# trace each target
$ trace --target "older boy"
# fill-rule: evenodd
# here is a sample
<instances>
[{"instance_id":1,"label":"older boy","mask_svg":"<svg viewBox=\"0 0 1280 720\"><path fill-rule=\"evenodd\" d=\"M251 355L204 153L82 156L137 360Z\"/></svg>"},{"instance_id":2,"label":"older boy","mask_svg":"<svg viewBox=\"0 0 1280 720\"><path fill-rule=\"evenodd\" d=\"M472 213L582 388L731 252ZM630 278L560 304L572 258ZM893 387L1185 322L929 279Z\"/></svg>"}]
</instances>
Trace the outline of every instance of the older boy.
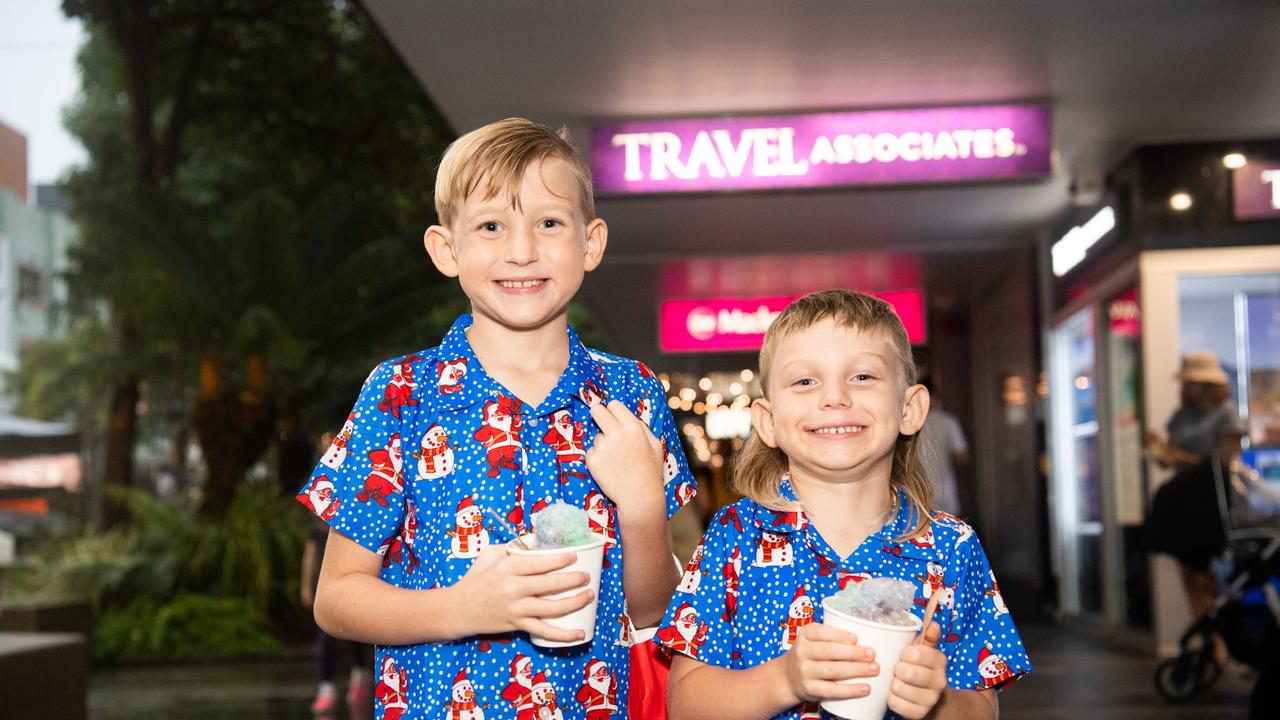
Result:
<instances>
[{"instance_id":1,"label":"older boy","mask_svg":"<svg viewBox=\"0 0 1280 720\"><path fill-rule=\"evenodd\" d=\"M508 119L473 131L451 144L439 167L435 201L440 224L427 229L424 244L438 270L459 280L473 311L459 318L439 346L383 363L373 370L353 411L344 460L320 464L300 498L315 484L333 483L325 514L332 528L315 603L316 621L332 635L377 643L376 707L380 718L548 717L585 718L590 702L573 702L585 684L603 673L616 679L618 715L626 717L629 628L657 624L678 580L665 522L678 508L692 483L660 382L640 363L587 350L567 323L567 307L586 273L599 265L607 242L607 225L595 216L589 169L561 135L524 119ZM580 640L582 633L557 629L544 622L591 602L588 589L560 601L539 597L584 586L585 574L558 572L573 561L572 553L532 558L511 556L501 547L510 535L487 511L496 511L524 532L536 508L559 499L584 508L598 504L601 492L609 501L608 532L618 539L606 552L594 638L568 649L544 650L529 643L529 632L560 641ZM642 403L659 409L647 425L635 416ZM664 483L664 461L679 471ZM582 452L566 452L565 443L580 443Z\"/></svg>"}]
</instances>

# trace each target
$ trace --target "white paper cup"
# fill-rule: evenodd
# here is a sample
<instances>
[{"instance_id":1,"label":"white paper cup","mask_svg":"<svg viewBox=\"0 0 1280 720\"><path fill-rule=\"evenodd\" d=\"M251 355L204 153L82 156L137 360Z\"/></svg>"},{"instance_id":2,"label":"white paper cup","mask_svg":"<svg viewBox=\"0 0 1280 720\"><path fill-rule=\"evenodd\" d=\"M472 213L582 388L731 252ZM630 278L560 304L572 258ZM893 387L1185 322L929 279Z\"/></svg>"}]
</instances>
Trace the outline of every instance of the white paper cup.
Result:
<instances>
[{"instance_id":1,"label":"white paper cup","mask_svg":"<svg viewBox=\"0 0 1280 720\"><path fill-rule=\"evenodd\" d=\"M587 584L573 589L540 597L551 600L563 599L578 594L584 589L591 589L593 596L592 601L582 608L558 617L544 619L547 623L558 628L585 631L584 639L571 642L555 641L531 634L531 643L543 647L564 647L578 645L592 640L595 630L602 565L607 537L593 533L594 540L590 543L573 547L526 550L513 540L505 545L510 554L522 556L538 556L575 552L577 557L574 563L555 573L574 572L585 572L588 576ZM521 536L521 540L533 548L537 545L535 535L531 533Z\"/></svg>"},{"instance_id":2,"label":"white paper cup","mask_svg":"<svg viewBox=\"0 0 1280 720\"><path fill-rule=\"evenodd\" d=\"M893 670L905 648L910 645L920 631L922 623L921 619L913 616L914 623L909 626L892 625L873 622L852 616L832 608L828 602L834 598L828 597L823 600L823 623L855 634L858 645L873 649L875 653L874 661L879 665L879 673L873 677L854 678L838 681L842 684L866 683L870 688L869 694L858 698L822 701L821 705L824 710L847 720L882 720L887 708L887 698L893 675Z\"/></svg>"}]
</instances>

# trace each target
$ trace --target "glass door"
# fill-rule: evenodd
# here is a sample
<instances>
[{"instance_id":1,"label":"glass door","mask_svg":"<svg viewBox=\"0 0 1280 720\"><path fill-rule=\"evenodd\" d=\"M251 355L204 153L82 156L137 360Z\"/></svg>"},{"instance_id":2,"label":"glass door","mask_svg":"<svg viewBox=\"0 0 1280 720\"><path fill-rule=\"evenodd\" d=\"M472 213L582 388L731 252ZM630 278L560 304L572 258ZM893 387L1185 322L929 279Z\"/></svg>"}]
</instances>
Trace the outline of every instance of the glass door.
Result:
<instances>
[{"instance_id":1,"label":"glass door","mask_svg":"<svg viewBox=\"0 0 1280 720\"><path fill-rule=\"evenodd\" d=\"M1070 613L1099 614L1103 611L1102 556L1103 524L1103 485L1099 442L1097 325L1094 308L1089 307L1068 318L1053 330L1051 336L1050 389L1053 412L1053 463L1052 472L1055 525L1055 559L1061 583L1062 608Z\"/></svg>"}]
</instances>

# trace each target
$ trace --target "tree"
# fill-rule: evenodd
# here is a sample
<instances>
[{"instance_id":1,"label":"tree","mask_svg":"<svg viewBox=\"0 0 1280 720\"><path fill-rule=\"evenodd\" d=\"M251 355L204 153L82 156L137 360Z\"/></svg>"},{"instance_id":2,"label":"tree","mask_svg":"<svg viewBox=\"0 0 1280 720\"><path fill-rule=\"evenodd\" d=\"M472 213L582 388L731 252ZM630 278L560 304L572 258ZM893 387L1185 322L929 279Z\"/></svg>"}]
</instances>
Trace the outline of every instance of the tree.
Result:
<instances>
[{"instance_id":1,"label":"tree","mask_svg":"<svg viewBox=\"0 0 1280 720\"><path fill-rule=\"evenodd\" d=\"M363 12L345 3L308 0L64 0L64 11L85 21L90 38L81 53L84 98L68 115L68 125L89 151L89 163L64 183L82 236L68 281L80 309L106 307L115 354L106 442L105 483L129 484L139 405L180 408L170 432L195 437L206 464L205 510L220 513L248 468L275 444L282 484L299 483L311 459L312 437L352 396L358 376L375 358L411 349L425 336L437 335L458 295L429 268L416 237L431 220L432 161L447 140L441 120Z\"/></svg>"}]
</instances>

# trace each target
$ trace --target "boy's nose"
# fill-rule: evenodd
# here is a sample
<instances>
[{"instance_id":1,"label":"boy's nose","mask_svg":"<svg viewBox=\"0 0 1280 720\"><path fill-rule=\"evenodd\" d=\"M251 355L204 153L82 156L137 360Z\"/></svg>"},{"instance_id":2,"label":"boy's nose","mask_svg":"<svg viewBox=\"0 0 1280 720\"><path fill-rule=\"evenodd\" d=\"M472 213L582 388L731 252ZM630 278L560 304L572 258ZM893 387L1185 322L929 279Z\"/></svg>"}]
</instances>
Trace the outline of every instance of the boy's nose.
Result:
<instances>
[{"instance_id":1,"label":"boy's nose","mask_svg":"<svg viewBox=\"0 0 1280 720\"><path fill-rule=\"evenodd\" d=\"M510 234L506 245L505 260L511 263L519 265L529 264L537 259L537 249L534 234L526 229L517 229Z\"/></svg>"},{"instance_id":2,"label":"boy's nose","mask_svg":"<svg viewBox=\"0 0 1280 720\"><path fill-rule=\"evenodd\" d=\"M825 386L823 392L821 400L824 407L848 407L852 405L851 396L848 388L842 383L830 383Z\"/></svg>"}]
</instances>

